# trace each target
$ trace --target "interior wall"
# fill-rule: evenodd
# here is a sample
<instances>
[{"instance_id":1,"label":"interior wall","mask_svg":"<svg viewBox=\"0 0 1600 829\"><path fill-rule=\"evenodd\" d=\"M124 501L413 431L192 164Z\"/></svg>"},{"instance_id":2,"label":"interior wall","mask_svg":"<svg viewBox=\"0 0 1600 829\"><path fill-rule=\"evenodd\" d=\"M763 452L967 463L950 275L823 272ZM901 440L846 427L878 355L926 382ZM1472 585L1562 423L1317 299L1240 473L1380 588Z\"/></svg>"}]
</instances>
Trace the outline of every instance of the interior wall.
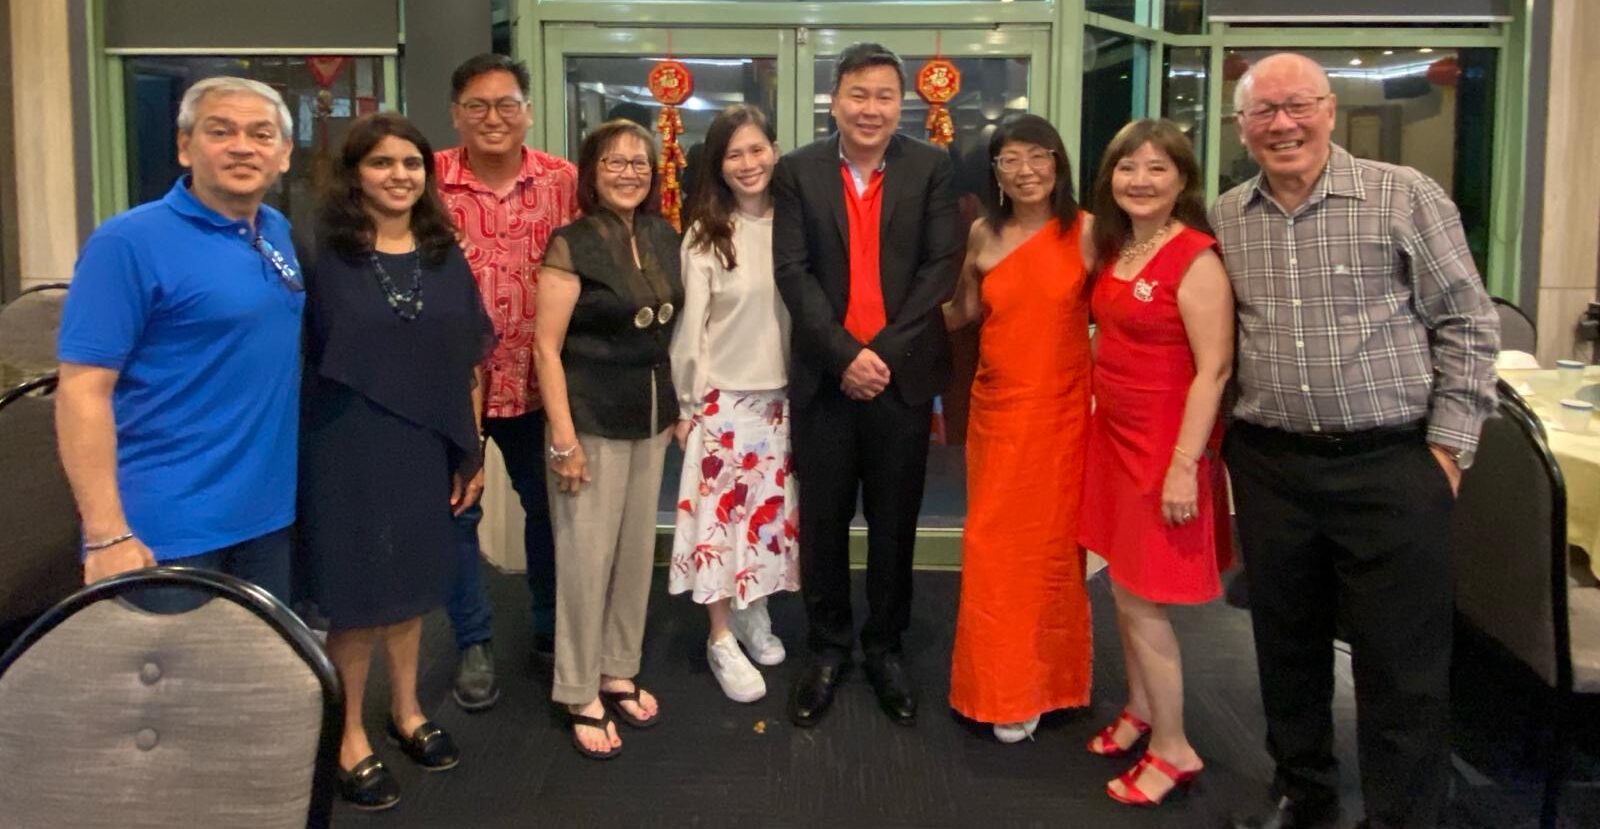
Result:
<instances>
[{"instance_id":1,"label":"interior wall","mask_svg":"<svg viewBox=\"0 0 1600 829\"><path fill-rule=\"evenodd\" d=\"M21 286L69 279L79 243L78 176L73 105L76 95L72 78L71 4L50 0L21 0L10 3L10 49L12 65L12 114L14 121L14 177L17 206L18 262Z\"/></svg>"},{"instance_id":2,"label":"interior wall","mask_svg":"<svg viewBox=\"0 0 1600 829\"><path fill-rule=\"evenodd\" d=\"M1540 256L1538 308L1539 361L1546 366L1561 358L1589 359L1592 355L1576 341L1576 323L1590 302L1597 298L1597 260L1600 254L1600 165L1596 159L1594 135L1600 134L1600 109L1594 102L1595 81L1600 78L1600 4L1589 0L1553 0L1551 7L1551 34L1549 54L1548 113Z\"/></svg>"},{"instance_id":3,"label":"interior wall","mask_svg":"<svg viewBox=\"0 0 1600 829\"><path fill-rule=\"evenodd\" d=\"M14 175L15 159L13 153L0 149L0 302L8 300L20 291L16 217L17 209ZM0 57L0 148L15 147L15 136L12 103L12 62L14 56ZM10 44L10 3L0 4L0 44Z\"/></svg>"}]
</instances>

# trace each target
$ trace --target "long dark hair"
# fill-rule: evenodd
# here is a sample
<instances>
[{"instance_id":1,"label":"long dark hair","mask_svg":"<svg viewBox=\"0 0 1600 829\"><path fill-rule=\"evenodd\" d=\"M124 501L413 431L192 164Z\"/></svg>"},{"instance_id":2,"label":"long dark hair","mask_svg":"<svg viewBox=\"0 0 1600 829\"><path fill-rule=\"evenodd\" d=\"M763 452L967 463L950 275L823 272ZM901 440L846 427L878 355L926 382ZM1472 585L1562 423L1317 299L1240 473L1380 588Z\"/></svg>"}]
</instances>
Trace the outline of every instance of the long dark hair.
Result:
<instances>
[{"instance_id":1,"label":"long dark hair","mask_svg":"<svg viewBox=\"0 0 1600 829\"><path fill-rule=\"evenodd\" d=\"M733 270L737 265L733 236L733 215L737 209L737 199L722 173L723 161L733 137L741 127L749 123L760 129L770 143L776 143L776 133L760 109L748 104L735 104L722 110L709 127L690 202L686 209L684 227L697 229L693 238L693 249L702 252L714 249L725 270Z\"/></svg>"},{"instance_id":2,"label":"long dark hair","mask_svg":"<svg viewBox=\"0 0 1600 829\"><path fill-rule=\"evenodd\" d=\"M1012 201L1002 203L996 163L1001 150L1010 143L1034 144L1049 151L1055 161L1055 179L1050 198L1051 213L1057 221L1059 233L1066 234L1071 228L1080 210L1073 193L1071 164L1059 133L1049 121L1037 115L1022 112L1005 118L992 135L988 145L989 171L980 193L990 231L998 235L1003 224L1012 218L1014 211Z\"/></svg>"},{"instance_id":3,"label":"long dark hair","mask_svg":"<svg viewBox=\"0 0 1600 829\"><path fill-rule=\"evenodd\" d=\"M1128 240L1132 227L1130 219L1116 202L1112 189L1113 175L1119 162L1148 143L1171 159L1185 183L1177 198L1171 215L1185 225L1208 234L1212 233L1205 207L1201 174L1191 143L1178 126L1167 119L1143 119L1126 124L1112 139L1102 158L1093 190L1093 203L1096 219L1093 230L1093 240L1097 262L1108 262Z\"/></svg>"},{"instance_id":4,"label":"long dark hair","mask_svg":"<svg viewBox=\"0 0 1600 829\"><path fill-rule=\"evenodd\" d=\"M360 181L360 163L385 137L392 136L413 144L421 154L425 175L423 192L411 209L410 225L421 259L430 264L439 264L456 242L456 230L436 195L434 156L431 146L420 130L401 114L390 112L379 112L360 117L350 125L320 210L319 235L323 243L347 260L360 260L373 249L374 226L364 207L365 200Z\"/></svg>"},{"instance_id":5,"label":"long dark hair","mask_svg":"<svg viewBox=\"0 0 1600 829\"><path fill-rule=\"evenodd\" d=\"M580 209L587 217L602 209L597 186L600 159L620 136L627 134L638 138L646 146L646 155L651 167L650 184L646 198L635 210L647 214L660 214L660 177L657 171L659 156L654 136L638 123L624 118L614 118L595 128L584 138L580 148L578 163L578 200Z\"/></svg>"}]
</instances>

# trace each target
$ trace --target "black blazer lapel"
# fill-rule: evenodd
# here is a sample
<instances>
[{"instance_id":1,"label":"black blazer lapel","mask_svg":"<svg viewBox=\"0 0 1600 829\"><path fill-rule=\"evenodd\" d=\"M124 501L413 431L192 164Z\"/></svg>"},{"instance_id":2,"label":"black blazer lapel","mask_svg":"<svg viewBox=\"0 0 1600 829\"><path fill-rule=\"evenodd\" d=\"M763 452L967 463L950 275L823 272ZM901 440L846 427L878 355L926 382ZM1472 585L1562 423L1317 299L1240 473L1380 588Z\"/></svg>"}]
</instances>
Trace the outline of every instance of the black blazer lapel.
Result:
<instances>
[{"instance_id":1,"label":"black blazer lapel","mask_svg":"<svg viewBox=\"0 0 1600 829\"><path fill-rule=\"evenodd\" d=\"M841 250L848 252L849 243L848 223L840 170L839 140L836 133L828 142L827 150L823 158L818 159L816 174L827 205L839 235Z\"/></svg>"},{"instance_id":2,"label":"black blazer lapel","mask_svg":"<svg viewBox=\"0 0 1600 829\"><path fill-rule=\"evenodd\" d=\"M906 169L902 149L903 137L894 135L885 151L885 162L880 205L880 251L887 250L881 240L888 238L889 227L900 203L905 195L914 189L915 180L919 177L914 172Z\"/></svg>"}]
</instances>

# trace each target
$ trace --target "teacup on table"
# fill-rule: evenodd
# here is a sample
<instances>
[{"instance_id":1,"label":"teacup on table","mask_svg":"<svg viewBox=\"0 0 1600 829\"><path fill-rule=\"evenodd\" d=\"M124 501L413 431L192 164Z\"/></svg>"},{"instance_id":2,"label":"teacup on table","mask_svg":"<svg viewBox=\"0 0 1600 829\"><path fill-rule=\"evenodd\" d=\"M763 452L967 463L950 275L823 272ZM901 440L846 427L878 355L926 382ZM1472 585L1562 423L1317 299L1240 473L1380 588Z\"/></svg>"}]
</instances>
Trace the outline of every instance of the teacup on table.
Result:
<instances>
[{"instance_id":1,"label":"teacup on table","mask_svg":"<svg viewBox=\"0 0 1600 829\"><path fill-rule=\"evenodd\" d=\"M1588 432L1590 422L1595 410L1594 404L1584 400L1568 399L1562 399L1559 404L1558 423L1564 431L1575 434L1584 434Z\"/></svg>"}]
</instances>

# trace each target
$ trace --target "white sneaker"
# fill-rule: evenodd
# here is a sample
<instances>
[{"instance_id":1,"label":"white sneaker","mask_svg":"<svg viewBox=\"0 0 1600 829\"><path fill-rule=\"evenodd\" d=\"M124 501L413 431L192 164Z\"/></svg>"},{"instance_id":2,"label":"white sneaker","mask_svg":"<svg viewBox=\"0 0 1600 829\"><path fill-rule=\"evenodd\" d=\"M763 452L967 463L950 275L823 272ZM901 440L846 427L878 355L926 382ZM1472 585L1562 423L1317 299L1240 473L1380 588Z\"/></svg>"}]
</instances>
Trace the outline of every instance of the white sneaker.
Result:
<instances>
[{"instance_id":1,"label":"white sneaker","mask_svg":"<svg viewBox=\"0 0 1600 829\"><path fill-rule=\"evenodd\" d=\"M998 723L993 726L994 735L1001 743L1012 744L1027 739L1031 740L1041 718L1037 715L1024 722L1004 724Z\"/></svg>"},{"instance_id":2,"label":"white sneaker","mask_svg":"<svg viewBox=\"0 0 1600 829\"><path fill-rule=\"evenodd\" d=\"M741 610L732 610L730 614L729 629L757 663L766 666L774 666L782 663L786 657L786 650L781 640L772 633L770 617L767 610L765 597Z\"/></svg>"},{"instance_id":3,"label":"white sneaker","mask_svg":"<svg viewBox=\"0 0 1600 829\"><path fill-rule=\"evenodd\" d=\"M740 649L733 636L724 635L715 642L707 642L707 658L712 672L725 694L735 702L748 703L761 699L766 693L766 685L763 677Z\"/></svg>"}]
</instances>

